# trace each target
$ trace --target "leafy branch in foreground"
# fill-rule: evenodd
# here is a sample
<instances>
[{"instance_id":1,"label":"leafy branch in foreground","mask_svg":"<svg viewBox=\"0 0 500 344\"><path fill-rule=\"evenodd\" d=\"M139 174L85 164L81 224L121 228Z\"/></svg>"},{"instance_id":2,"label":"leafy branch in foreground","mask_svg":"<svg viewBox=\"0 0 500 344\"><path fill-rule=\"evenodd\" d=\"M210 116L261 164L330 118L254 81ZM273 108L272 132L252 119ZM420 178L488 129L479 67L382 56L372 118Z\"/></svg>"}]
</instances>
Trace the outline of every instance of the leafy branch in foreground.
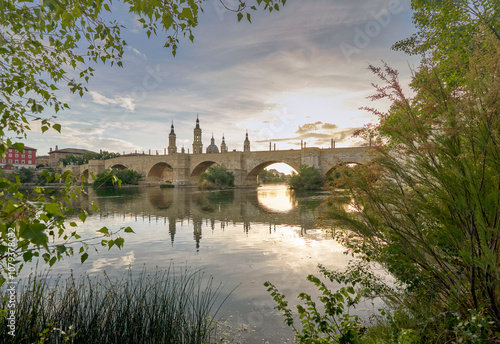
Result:
<instances>
[{"instance_id":1,"label":"leafy branch in foreground","mask_svg":"<svg viewBox=\"0 0 500 344\"><path fill-rule=\"evenodd\" d=\"M6 278L14 276L22 269L24 263L28 262L35 258L41 258L51 266L66 256L70 256L76 253L80 255L82 263L87 259L89 247L101 244L110 248L115 245L121 249L125 240L117 234L122 230L126 233L134 232L129 227L123 228L116 232L109 232L105 226L98 230L99 235L89 238L83 238L75 231L70 229L78 226L72 215L77 211L77 217L82 223L86 220L88 212L84 209L78 210L74 205L79 196L84 192L82 188L75 185L70 172L60 174L43 171L42 175L49 181L54 180L61 180L63 184L60 189L53 192L48 192L42 187L34 187L31 193L21 189L22 183L7 182L0 176L0 185L8 188L0 190L0 195L4 198L2 202L2 212L0 212L0 227L2 234L0 240L0 261L2 272L0 279L0 283L5 282ZM92 211L97 210L97 206L92 204Z\"/></svg>"}]
</instances>

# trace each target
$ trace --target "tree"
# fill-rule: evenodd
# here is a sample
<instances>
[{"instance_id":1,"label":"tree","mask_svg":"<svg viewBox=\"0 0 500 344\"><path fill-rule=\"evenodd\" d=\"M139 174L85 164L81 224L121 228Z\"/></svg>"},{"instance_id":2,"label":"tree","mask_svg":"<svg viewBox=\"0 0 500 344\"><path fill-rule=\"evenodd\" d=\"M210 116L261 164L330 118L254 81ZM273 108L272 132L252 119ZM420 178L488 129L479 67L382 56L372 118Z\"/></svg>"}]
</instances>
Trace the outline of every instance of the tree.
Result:
<instances>
[{"instance_id":1,"label":"tree","mask_svg":"<svg viewBox=\"0 0 500 344\"><path fill-rule=\"evenodd\" d=\"M103 151L99 153L91 152L85 152L84 154L80 155L66 154L66 156L60 160L65 167L70 164L75 165L80 165L87 164L91 160L103 160L115 158L120 156L120 154L112 152Z\"/></svg>"},{"instance_id":2,"label":"tree","mask_svg":"<svg viewBox=\"0 0 500 344\"><path fill-rule=\"evenodd\" d=\"M201 174L199 184L199 188L214 189L218 189L230 187L234 187L234 173L223 166L210 166L207 171Z\"/></svg>"},{"instance_id":3,"label":"tree","mask_svg":"<svg viewBox=\"0 0 500 344\"><path fill-rule=\"evenodd\" d=\"M291 189L300 190L319 190L323 185L323 179L317 169L311 166L301 165L299 173L292 175L289 181L289 185Z\"/></svg>"},{"instance_id":4,"label":"tree","mask_svg":"<svg viewBox=\"0 0 500 344\"><path fill-rule=\"evenodd\" d=\"M58 90L68 90L81 96L88 91L84 85L93 75L92 63L108 63L121 66L125 43L122 34L123 26L115 20L104 19L106 12L111 12L111 0L42 0L38 2L15 0L2 0L0 4L0 113L0 155L4 158L10 145L21 153L24 149L23 143L13 141L10 136L27 138L33 121L40 121L42 132L52 129L60 132L61 126L54 122L55 114L70 107L58 98ZM84 191L76 187L71 173L58 174L44 171L41 176L48 181L61 179L64 185L57 196L46 194L43 188L35 188L36 199L30 199L19 191L20 183L14 183L1 176L2 193L0 216L0 262L2 269L0 285L9 277L15 276L22 267L19 260L26 261L39 256L52 265L65 255L80 254L82 262L87 259L88 242L82 242L76 231L68 231L66 226L75 227L77 222L65 223L67 212L80 211L80 220L84 222L87 215L86 210L70 208L71 201ZM180 0L160 1L124 0L123 5L136 16L148 35L166 31L165 45L175 56L180 36L188 36L191 41L204 0ZM255 6L241 2L233 9L240 21L245 13L250 21L250 10L255 10L259 7L270 11L278 10L287 0L255 0ZM105 241L119 247L123 246L123 238ZM101 228L99 233L109 237L107 229ZM78 239L79 250L74 250L72 244ZM49 243L49 238L59 240L58 244Z\"/></svg>"},{"instance_id":5,"label":"tree","mask_svg":"<svg viewBox=\"0 0 500 344\"><path fill-rule=\"evenodd\" d=\"M138 172L134 170L127 169L121 170L113 169L109 169L97 175L93 183L93 187L111 186L132 185L137 185L139 181L143 179L143 176Z\"/></svg>"},{"instance_id":6,"label":"tree","mask_svg":"<svg viewBox=\"0 0 500 344\"><path fill-rule=\"evenodd\" d=\"M19 179L21 183L28 183L33 182L35 175L34 170L30 168L21 167L17 172L16 170L16 176L19 176Z\"/></svg>"},{"instance_id":7,"label":"tree","mask_svg":"<svg viewBox=\"0 0 500 344\"><path fill-rule=\"evenodd\" d=\"M274 183L283 183L287 181L287 176L283 174L280 176L270 171L263 169L258 175L258 182L261 183L265 184Z\"/></svg>"},{"instance_id":8,"label":"tree","mask_svg":"<svg viewBox=\"0 0 500 344\"><path fill-rule=\"evenodd\" d=\"M397 42L392 48L400 50L412 55L421 55L431 59L439 65L441 76L453 85L460 84L463 76L467 70L467 66L472 50L485 48L484 36L494 37L495 40L500 41L500 8L497 0L477 0L473 1L463 0L412 0L411 4L413 11L413 21L418 31L409 38ZM455 68L457 58L463 64L459 70Z\"/></svg>"},{"instance_id":9,"label":"tree","mask_svg":"<svg viewBox=\"0 0 500 344\"><path fill-rule=\"evenodd\" d=\"M386 114L376 111L381 121L375 128L366 128L363 135L374 137L378 143L378 156L368 168L354 171L354 177L348 180L351 193L346 200L354 199L356 212L332 202L331 217L342 230L335 232L345 245L366 260L380 262L393 275L405 291L403 305L426 329L422 341L429 340L432 327L441 322L448 332L442 336L441 341L460 339L464 331L471 331L486 343L492 341L500 327L500 288L499 281L500 243L500 101L500 43L495 37L489 37L469 56L467 65L457 59L455 68L465 70L461 86L449 87L431 61L423 66L412 82L416 95L410 98L405 96L399 83L397 72L389 67L371 69L387 84L379 87L374 99L385 98L392 100L392 106ZM471 318L458 324L457 316L465 320L470 313L485 323L473 330Z\"/></svg>"}]
</instances>

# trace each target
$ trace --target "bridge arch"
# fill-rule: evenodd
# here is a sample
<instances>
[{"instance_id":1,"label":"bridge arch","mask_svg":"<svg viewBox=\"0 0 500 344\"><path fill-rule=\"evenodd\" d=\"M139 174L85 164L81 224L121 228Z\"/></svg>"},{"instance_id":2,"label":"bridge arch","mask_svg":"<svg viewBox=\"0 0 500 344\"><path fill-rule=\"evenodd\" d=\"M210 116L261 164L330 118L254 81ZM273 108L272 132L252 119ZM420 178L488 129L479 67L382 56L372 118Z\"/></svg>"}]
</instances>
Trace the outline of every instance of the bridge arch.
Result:
<instances>
[{"instance_id":1,"label":"bridge arch","mask_svg":"<svg viewBox=\"0 0 500 344\"><path fill-rule=\"evenodd\" d=\"M155 164L147 171L146 177L146 181L151 182L163 182L168 181L172 182L173 180L173 169L171 165L164 162L159 162Z\"/></svg>"},{"instance_id":2,"label":"bridge arch","mask_svg":"<svg viewBox=\"0 0 500 344\"><path fill-rule=\"evenodd\" d=\"M128 169L125 165L121 164L115 164L109 168L113 169L122 170Z\"/></svg>"},{"instance_id":3,"label":"bridge arch","mask_svg":"<svg viewBox=\"0 0 500 344\"><path fill-rule=\"evenodd\" d=\"M267 167L274 164L279 163L283 163L291 167L297 171L300 171L300 165L285 161L276 160L272 161L268 161L262 162L256 166L252 168L246 177L247 184L257 184L257 180L258 174L264 170Z\"/></svg>"},{"instance_id":4,"label":"bridge arch","mask_svg":"<svg viewBox=\"0 0 500 344\"><path fill-rule=\"evenodd\" d=\"M220 165L216 163L217 162L207 160L197 164L192 170L190 173L190 177L191 179L195 178L195 179L200 177L200 175L204 172L211 166L215 164L216 165Z\"/></svg>"}]
</instances>

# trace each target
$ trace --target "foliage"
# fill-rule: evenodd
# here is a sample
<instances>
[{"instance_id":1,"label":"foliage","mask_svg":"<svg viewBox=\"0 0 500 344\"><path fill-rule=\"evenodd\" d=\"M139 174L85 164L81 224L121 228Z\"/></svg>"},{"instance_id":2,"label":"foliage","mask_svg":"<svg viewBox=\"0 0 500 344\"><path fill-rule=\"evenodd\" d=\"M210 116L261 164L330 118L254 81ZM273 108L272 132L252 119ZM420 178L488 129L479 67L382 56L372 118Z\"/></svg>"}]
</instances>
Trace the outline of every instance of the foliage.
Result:
<instances>
[{"instance_id":1,"label":"foliage","mask_svg":"<svg viewBox=\"0 0 500 344\"><path fill-rule=\"evenodd\" d=\"M1 176L5 177L8 181L12 182L16 182L18 178L20 183L30 183L35 181L35 173L34 169L30 168L22 167L16 170L12 170L8 172L0 171L0 176Z\"/></svg>"},{"instance_id":2,"label":"foliage","mask_svg":"<svg viewBox=\"0 0 500 344\"><path fill-rule=\"evenodd\" d=\"M34 343L43 338L40 342L61 343L69 336L74 343L208 343L216 337L216 321L221 285L214 286L212 278L207 279L201 271L194 271L188 268L176 269L171 265L167 270L148 273L145 269L139 275L132 275L131 269L119 279L113 279L106 275L94 277L83 275L78 278L71 276L64 280L60 277L54 280L40 276L31 276L18 286L19 297L16 309L16 322L19 327L14 338L9 335L8 321L4 318L0 323L0 343Z\"/></svg>"},{"instance_id":3,"label":"foliage","mask_svg":"<svg viewBox=\"0 0 500 344\"><path fill-rule=\"evenodd\" d=\"M207 171L201 174L200 178L199 187L209 189L217 189L230 187L234 187L234 173L223 166L212 166L207 169Z\"/></svg>"},{"instance_id":4,"label":"foliage","mask_svg":"<svg viewBox=\"0 0 500 344\"><path fill-rule=\"evenodd\" d=\"M258 175L258 182L261 183L266 184L281 183L285 183L288 179L289 177L285 175L284 174L280 176L270 171L263 169Z\"/></svg>"},{"instance_id":5,"label":"foliage","mask_svg":"<svg viewBox=\"0 0 500 344\"><path fill-rule=\"evenodd\" d=\"M120 156L120 154L112 152L103 151L99 153L91 152L86 152L82 155L78 155L68 154L60 160L64 166L71 165L80 165L87 164L91 160L105 160L115 158Z\"/></svg>"},{"instance_id":6,"label":"foliage","mask_svg":"<svg viewBox=\"0 0 500 344\"><path fill-rule=\"evenodd\" d=\"M378 92L373 99L387 98L393 101L388 113L375 112L380 116L380 125L364 130L364 135L374 137L378 143L377 157L368 168L358 170L350 180L348 201L352 201L354 207L348 210L333 203L330 215L336 222L336 227L346 229L336 231L336 236L353 252L365 259L382 263L406 291L404 306L429 327L429 319L453 323L452 311L467 315L472 311L482 315L484 327L467 326L491 341L500 329L500 288L499 281L500 239L500 135L500 42L492 37L470 56L461 86L450 87L430 62L422 67L412 84L416 94L410 98L405 96L398 81L397 72L389 67L371 69L388 84L377 88ZM459 338L458 326L454 331L450 328L440 339ZM457 60L456 69L466 68ZM425 318L423 312L423 305L427 305Z\"/></svg>"},{"instance_id":7,"label":"foliage","mask_svg":"<svg viewBox=\"0 0 500 344\"><path fill-rule=\"evenodd\" d=\"M97 175L93 183L93 187L111 186L131 185L137 185L139 181L143 179L143 175L134 170L126 169L121 170L115 169L109 169Z\"/></svg>"},{"instance_id":8,"label":"foliage","mask_svg":"<svg viewBox=\"0 0 500 344\"><path fill-rule=\"evenodd\" d=\"M82 191L81 187L75 189L71 173L67 172L60 174L46 170L40 175L49 182L53 180L61 180L63 184L60 192L56 194L45 193L42 187L37 187L29 194L20 191L22 184L18 182L7 182L4 177L0 182L2 189L2 212L0 212L0 229L2 234L0 244L0 261L2 265L2 274L0 280L1 285L8 279L14 279L18 271L22 269L24 262L30 261L34 258L41 258L51 266L64 257L72 255L76 252L81 255L81 261L84 262L88 256L87 251L90 245L97 245L96 239L117 235L110 232L104 227L98 230L99 234L95 237L84 240L73 230L68 232L68 228L77 227L77 222L68 220L68 214L77 212L79 221L85 222L87 215L87 211L73 208L72 203ZM118 247L122 246L124 239L118 236L115 240ZM126 232L130 232L130 228L121 228ZM92 206L93 210L98 207ZM65 190L72 190L66 193Z\"/></svg>"},{"instance_id":9,"label":"foliage","mask_svg":"<svg viewBox=\"0 0 500 344\"><path fill-rule=\"evenodd\" d=\"M304 305L300 304L296 307L299 316L301 320L302 329L300 330L295 327L295 320L289 307L284 295L280 293L276 287L268 281L264 283L277 305L275 308L283 313L285 318L284 322L294 330L296 340L301 343L360 343L360 320L358 316L349 314L350 308L355 307L359 302L361 298L360 294L356 293L352 286L342 287L333 292L321 279L313 275L308 275L307 280L315 285L322 294L319 298L323 308L318 308L316 303L310 295L303 292L298 295L299 300L304 301ZM323 277L327 278L332 282L340 283L340 279L336 278L335 274L331 274L328 270L322 268L321 272ZM324 308L324 315L320 312Z\"/></svg>"},{"instance_id":10,"label":"foliage","mask_svg":"<svg viewBox=\"0 0 500 344\"><path fill-rule=\"evenodd\" d=\"M305 165L301 165L299 173L292 175L289 181L289 188L297 190L318 190L322 188L323 184L323 179L318 170L314 167Z\"/></svg>"},{"instance_id":11,"label":"foliage","mask_svg":"<svg viewBox=\"0 0 500 344\"><path fill-rule=\"evenodd\" d=\"M328 177L328 184L336 188L344 188L348 185L346 179L349 179L353 177L353 170L363 168L362 165L355 164L357 165L351 166L345 165L339 166L332 171Z\"/></svg>"},{"instance_id":12,"label":"foliage","mask_svg":"<svg viewBox=\"0 0 500 344\"><path fill-rule=\"evenodd\" d=\"M450 85L455 86L461 84L463 75L467 70L471 51L487 49L487 44L483 37L489 36L500 42L500 8L497 0L477 0L473 1L463 0L444 1L412 0L411 4L413 11L413 22L417 28L417 32L409 38L396 43L393 48L397 50L401 50L410 54L416 54L428 57L438 64L441 77L446 79ZM461 64L460 68L455 68L458 60Z\"/></svg>"},{"instance_id":13,"label":"foliage","mask_svg":"<svg viewBox=\"0 0 500 344\"><path fill-rule=\"evenodd\" d=\"M33 169L29 168L22 167L16 171L16 175L18 176L21 183L28 183L33 182L35 177L35 173Z\"/></svg>"}]
</instances>

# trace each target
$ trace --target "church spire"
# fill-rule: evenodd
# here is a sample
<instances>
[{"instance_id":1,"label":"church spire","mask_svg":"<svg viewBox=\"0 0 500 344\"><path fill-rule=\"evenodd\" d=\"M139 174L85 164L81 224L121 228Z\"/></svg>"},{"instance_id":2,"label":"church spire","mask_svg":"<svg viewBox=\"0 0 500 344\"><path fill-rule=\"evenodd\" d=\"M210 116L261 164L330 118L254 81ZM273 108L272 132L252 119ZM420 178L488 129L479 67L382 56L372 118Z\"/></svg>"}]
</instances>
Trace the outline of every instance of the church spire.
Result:
<instances>
[{"instance_id":1,"label":"church spire","mask_svg":"<svg viewBox=\"0 0 500 344\"><path fill-rule=\"evenodd\" d=\"M203 147L202 140L202 131L199 124L199 118L197 113L196 125L194 131L193 151L193 154L201 154L202 152Z\"/></svg>"},{"instance_id":2,"label":"church spire","mask_svg":"<svg viewBox=\"0 0 500 344\"><path fill-rule=\"evenodd\" d=\"M176 135L174 129L173 121L172 119L171 130L171 131L169 135L169 139L168 154L173 154L177 153L176 140Z\"/></svg>"},{"instance_id":3,"label":"church spire","mask_svg":"<svg viewBox=\"0 0 500 344\"><path fill-rule=\"evenodd\" d=\"M244 143L244 152L250 152L250 142L248 136L248 129L246 132L246 137Z\"/></svg>"},{"instance_id":4,"label":"church spire","mask_svg":"<svg viewBox=\"0 0 500 344\"><path fill-rule=\"evenodd\" d=\"M225 142L225 138L223 133L221 147L221 153L224 153L228 152L227 146Z\"/></svg>"}]
</instances>

